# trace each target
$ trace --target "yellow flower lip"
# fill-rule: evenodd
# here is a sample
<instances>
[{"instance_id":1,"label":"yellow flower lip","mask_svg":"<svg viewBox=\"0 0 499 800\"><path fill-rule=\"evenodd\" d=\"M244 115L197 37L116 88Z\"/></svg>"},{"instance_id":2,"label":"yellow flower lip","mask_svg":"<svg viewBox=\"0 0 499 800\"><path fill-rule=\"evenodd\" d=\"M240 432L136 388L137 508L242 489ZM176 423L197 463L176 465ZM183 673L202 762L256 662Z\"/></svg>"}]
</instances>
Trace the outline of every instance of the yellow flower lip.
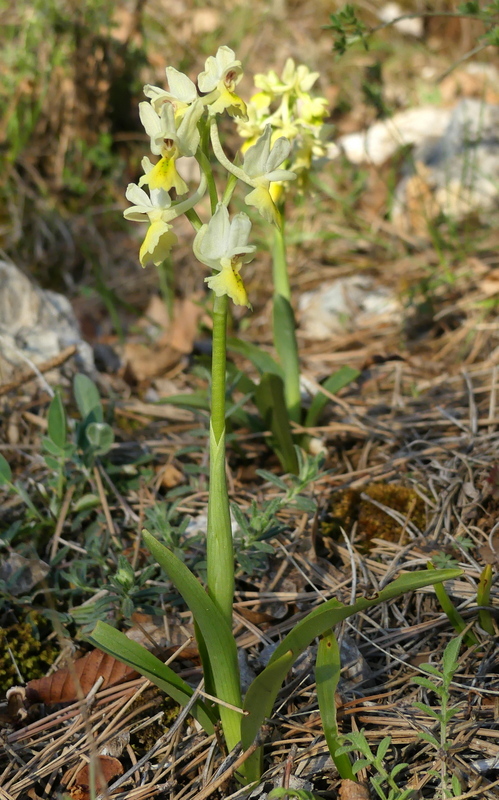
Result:
<instances>
[{"instance_id":1,"label":"yellow flower lip","mask_svg":"<svg viewBox=\"0 0 499 800\"><path fill-rule=\"evenodd\" d=\"M244 305L250 307L246 290L240 272L242 265L251 259L255 246L247 244L251 228L251 222L248 216L243 213L236 214L230 221L228 209L220 202L213 216L208 223L202 226L196 235L193 246L194 253L200 261L213 269L217 273L205 279L209 287L219 296L228 295L236 305Z\"/></svg>"},{"instance_id":2,"label":"yellow flower lip","mask_svg":"<svg viewBox=\"0 0 499 800\"><path fill-rule=\"evenodd\" d=\"M215 275L205 278L205 281L218 297L228 295L236 305L242 305L251 308L243 281L239 273L242 263L241 261L234 263L233 260L222 259L222 269Z\"/></svg>"},{"instance_id":3,"label":"yellow flower lip","mask_svg":"<svg viewBox=\"0 0 499 800\"><path fill-rule=\"evenodd\" d=\"M179 196L188 192L188 186L178 173L176 166L176 158L163 156L152 169L140 179L139 185L148 185L151 190L161 189L167 191L174 188Z\"/></svg>"}]
</instances>

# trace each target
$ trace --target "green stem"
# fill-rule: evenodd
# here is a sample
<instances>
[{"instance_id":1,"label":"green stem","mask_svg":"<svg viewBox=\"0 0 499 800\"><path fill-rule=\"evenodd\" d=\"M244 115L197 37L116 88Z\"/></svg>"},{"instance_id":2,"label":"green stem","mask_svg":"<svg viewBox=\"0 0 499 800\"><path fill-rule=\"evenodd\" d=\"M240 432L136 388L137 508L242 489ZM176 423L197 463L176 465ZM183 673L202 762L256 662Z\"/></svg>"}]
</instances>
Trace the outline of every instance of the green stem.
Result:
<instances>
[{"instance_id":1,"label":"green stem","mask_svg":"<svg viewBox=\"0 0 499 800\"><path fill-rule=\"evenodd\" d=\"M281 227L274 226L273 255L273 275L274 289L275 293L281 295L290 301L291 295L286 254L286 248L284 228L284 215L280 207Z\"/></svg>"},{"instance_id":2,"label":"green stem","mask_svg":"<svg viewBox=\"0 0 499 800\"><path fill-rule=\"evenodd\" d=\"M218 201L218 196L211 165L208 157L201 147L197 149L196 158L206 180L208 185L208 189L212 213L214 213L216 209Z\"/></svg>"},{"instance_id":3,"label":"green stem","mask_svg":"<svg viewBox=\"0 0 499 800\"><path fill-rule=\"evenodd\" d=\"M210 480L208 510L207 545L207 571L208 593L227 620L229 627L232 628L232 609L234 589L234 556L229 504L225 470L225 404L226 382L226 339L228 296L214 298L213 319L213 342L210 441Z\"/></svg>"},{"instance_id":4,"label":"green stem","mask_svg":"<svg viewBox=\"0 0 499 800\"><path fill-rule=\"evenodd\" d=\"M283 207L280 208L283 223L280 227L274 226L273 258L273 276L274 286L273 309L273 332L274 344L284 373L284 393L289 419L297 423L301 422L300 370L296 333L296 325L293 309L290 301L291 295L286 256L286 245L284 229L284 218Z\"/></svg>"}]
</instances>

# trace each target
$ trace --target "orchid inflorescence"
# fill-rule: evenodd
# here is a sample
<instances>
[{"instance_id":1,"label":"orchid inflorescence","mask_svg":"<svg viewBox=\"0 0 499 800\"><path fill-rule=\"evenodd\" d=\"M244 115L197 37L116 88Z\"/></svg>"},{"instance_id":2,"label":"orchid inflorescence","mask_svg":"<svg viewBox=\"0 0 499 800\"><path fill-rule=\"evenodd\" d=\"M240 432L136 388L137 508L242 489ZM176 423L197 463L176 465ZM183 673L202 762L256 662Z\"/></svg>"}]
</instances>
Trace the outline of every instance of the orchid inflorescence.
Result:
<instances>
[{"instance_id":1,"label":"orchid inflorescence","mask_svg":"<svg viewBox=\"0 0 499 800\"><path fill-rule=\"evenodd\" d=\"M126 196L133 205L123 213L127 219L150 223L138 256L143 267L151 262L159 266L168 256L177 240L172 228L172 220L194 208L204 194L212 177L207 159L203 158L203 131L208 131L214 155L230 174L252 188L245 198L246 204L255 207L266 220L279 226L281 221L275 202L286 183L298 177L301 185L314 158L324 155L326 100L309 93L319 75L303 65L297 66L288 58L280 78L275 71L255 75L255 85L261 90L246 104L235 91L243 75L241 63L229 47L223 46L205 61L205 70L198 75L197 84L170 65L166 69L168 90L148 84L143 89L148 100L139 104L140 119L150 139L151 154L160 157L154 165L148 157L142 159L143 174L138 183L128 185ZM228 192L228 199L223 201L224 211L216 205L211 220L198 231L193 250L199 260L221 274L208 277L206 281L219 297L226 293L237 305L250 305L239 271L254 249L247 246L251 224L246 214L238 214L230 223L226 208L232 192ZM242 167L232 163L226 155L220 142L216 118L225 111L235 118L240 135L246 139ZM182 158L197 159L203 171L198 188L188 198L189 187L177 168L177 161ZM222 228L228 232L223 249L218 233ZM206 226L214 233L206 236ZM175 200L169 193L175 190Z\"/></svg>"},{"instance_id":2,"label":"orchid inflorescence","mask_svg":"<svg viewBox=\"0 0 499 800\"><path fill-rule=\"evenodd\" d=\"M223 46L205 61L205 70L198 75L197 85L187 76L170 66L166 68L168 91L152 85L144 86L144 93L149 99L139 104L140 119L150 139L151 154L160 157L154 165L147 156L142 161L143 174L138 183L127 186L126 197L133 205L124 212L125 219L150 222L138 256L143 267L151 262L159 266L168 256L177 240L172 228L173 220L186 212L198 231L192 248L198 259L216 272L205 280L219 298L226 294L238 305L250 305L240 273L242 265L250 260L255 247L248 244L251 222L247 214L239 213L230 220L227 208L233 189L225 193L222 202L212 203L212 217L205 225L191 211L211 185L215 193L213 178L205 150L207 139L202 133L207 132L216 158L230 174L252 188L245 198L246 204L255 207L265 219L279 225L279 214L270 193L271 183L292 180L297 176L292 170L278 168L290 155L291 143L286 136L272 137L271 124L262 126L261 133L246 151L242 166L232 163L223 150L217 128L217 116L226 111L241 125L248 119L246 104L235 92L243 74L241 63L229 47ZM189 187L177 168L179 158L195 158L200 165L202 172L198 188L188 198Z\"/></svg>"},{"instance_id":3,"label":"orchid inflorescence","mask_svg":"<svg viewBox=\"0 0 499 800\"><path fill-rule=\"evenodd\" d=\"M258 139L270 126L272 144L280 137L285 137L292 145L289 167L297 176L299 188L304 189L313 160L326 157L326 138L330 132L330 126L324 125L324 120L328 113L328 103L326 99L312 94L311 89L319 77L319 73L310 71L306 65L295 65L293 58L288 58L280 78L273 69L266 74L256 74L254 78L255 85L260 91L254 94L247 105L247 118L238 120L238 133L247 140L243 146L243 151L255 143ZM273 200L282 192L283 184L272 187Z\"/></svg>"}]
</instances>

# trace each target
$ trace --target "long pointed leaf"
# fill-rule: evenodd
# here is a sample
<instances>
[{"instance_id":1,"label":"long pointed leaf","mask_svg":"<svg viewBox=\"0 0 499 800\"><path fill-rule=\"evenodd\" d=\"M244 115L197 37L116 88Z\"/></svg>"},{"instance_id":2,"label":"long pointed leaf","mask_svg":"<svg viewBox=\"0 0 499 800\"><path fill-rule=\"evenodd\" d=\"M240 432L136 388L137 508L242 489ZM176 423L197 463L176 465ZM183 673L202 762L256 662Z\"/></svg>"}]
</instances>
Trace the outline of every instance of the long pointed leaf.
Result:
<instances>
[{"instance_id":1,"label":"long pointed leaf","mask_svg":"<svg viewBox=\"0 0 499 800\"><path fill-rule=\"evenodd\" d=\"M247 749L253 742L265 718L270 717L276 696L275 687L278 682L278 689L282 682L282 674L286 675L295 659L294 654L290 651L281 655L279 659L267 666L260 676L261 680L254 680L248 689L245 699L244 706L246 713L241 722L241 739L243 750ZM263 750L259 748L251 762L247 767L246 775L248 780L258 780L260 776L260 766Z\"/></svg>"},{"instance_id":2,"label":"long pointed leaf","mask_svg":"<svg viewBox=\"0 0 499 800\"><path fill-rule=\"evenodd\" d=\"M262 377L255 393L255 401L266 427L272 431L274 442L274 449L280 460L284 470L289 473L298 474L299 466L294 446L284 394L284 387L283 380L277 375L270 373L265 373Z\"/></svg>"},{"instance_id":3,"label":"long pointed leaf","mask_svg":"<svg viewBox=\"0 0 499 800\"><path fill-rule=\"evenodd\" d=\"M324 733L330 754L342 779L356 780L354 775L349 757L344 753L339 755L335 752L340 746L336 709L336 693L341 671L340 649L334 632L330 630L320 640L317 654L315 672L318 704Z\"/></svg>"},{"instance_id":4,"label":"long pointed leaf","mask_svg":"<svg viewBox=\"0 0 499 800\"><path fill-rule=\"evenodd\" d=\"M293 309L288 299L281 294L275 293L273 300L273 320L274 342L283 371L284 391L289 418L295 422L301 423L301 415L300 370L296 336L296 323Z\"/></svg>"},{"instance_id":5,"label":"long pointed leaf","mask_svg":"<svg viewBox=\"0 0 499 800\"><path fill-rule=\"evenodd\" d=\"M268 665L252 683L245 698L244 709L251 713L243 719L241 727L243 734L243 747L247 747L254 739L266 716L270 715L272 706L281 685L290 667L302 652L312 643L315 638L345 619L352 615L403 594L430 585L457 578L463 573L461 569L445 569L403 574L371 598L361 598L352 605L346 606L334 599L321 604L296 625L275 650ZM258 702L252 707L260 691L260 686L265 687L266 695L265 709ZM292 659L280 659L289 652Z\"/></svg>"},{"instance_id":6,"label":"long pointed leaf","mask_svg":"<svg viewBox=\"0 0 499 800\"><path fill-rule=\"evenodd\" d=\"M345 365L328 378L322 383L322 387L331 394L335 394L350 383L359 377L360 371L349 366ZM323 409L329 401L329 397L322 392L318 391L313 400L306 414L305 427L312 427L316 425L319 417Z\"/></svg>"},{"instance_id":7,"label":"long pointed leaf","mask_svg":"<svg viewBox=\"0 0 499 800\"><path fill-rule=\"evenodd\" d=\"M102 621L98 621L91 635L88 640L99 649L138 671L170 696L181 705L186 705L193 694L193 689L172 670L144 647ZM198 701L193 707L192 716L198 720L208 734L213 733L214 729L215 716L202 701Z\"/></svg>"},{"instance_id":8,"label":"long pointed leaf","mask_svg":"<svg viewBox=\"0 0 499 800\"><path fill-rule=\"evenodd\" d=\"M283 377L283 371L279 364L265 351L253 344L234 337L227 338L227 350L238 354L247 358L262 374L268 372Z\"/></svg>"},{"instance_id":9,"label":"long pointed leaf","mask_svg":"<svg viewBox=\"0 0 499 800\"><path fill-rule=\"evenodd\" d=\"M143 531L143 541L188 605L201 632L208 654L217 696L221 700L240 708L242 704L236 643L223 615L185 564L147 531ZM220 704L220 715L225 736L229 750L235 747L240 741L240 728L241 714Z\"/></svg>"}]
</instances>

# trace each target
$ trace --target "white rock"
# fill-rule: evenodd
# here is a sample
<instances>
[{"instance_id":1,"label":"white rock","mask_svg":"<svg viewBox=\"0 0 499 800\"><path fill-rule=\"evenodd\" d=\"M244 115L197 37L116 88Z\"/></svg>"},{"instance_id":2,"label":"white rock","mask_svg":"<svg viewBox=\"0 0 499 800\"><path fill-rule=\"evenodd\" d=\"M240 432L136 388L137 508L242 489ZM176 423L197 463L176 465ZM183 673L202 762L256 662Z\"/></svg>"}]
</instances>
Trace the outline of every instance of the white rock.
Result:
<instances>
[{"instance_id":1,"label":"white rock","mask_svg":"<svg viewBox=\"0 0 499 800\"><path fill-rule=\"evenodd\" d=\"M447 127L451 116L451 109L427 106L401 111L388 119L376 122L365 131L357 132L345 135L339 138L337 144L351 162L356 164L369 163L376 165L382 164L402 146L407 144L418 145L430 137L441 137ZM331 150L328 154L333 159L335 151Z\"/></svg>"},{"instance_id":2,"label":"white rock","mask_svg":"<svg viewBox=\"0 0 499 800\"><path fill-rule=\"evenodd\" d=\"M402 311L400 303L394 294L387 287L376 285L371 277L364 275L355 275L341 278L316 290L304 293L299 299L300 325L301 330L309 339L325 339L334 334L338 334L357 329L363 329L378 325L384 321L400 321Z\"/></svg>"},{"instance_id":3,"label":"white rock","mask_svg":"<svg viewBox=\"0 0 499 800\"><path fill-rule=\"evenodd\" d=\"M91 374L94 370L93 356L90 345L82 340L78 324L70 303L63 295L42 289L33 282L12 263L0 260L0 381L7 381L12 373L19 369L25 369L29 362L39 364L57 355L63 350L73 344L77 346L78 363L79 368Z\"/></svg>"},{"instance_id":4,"label":"white rock","mask_svg":"<svg viewBox=\"0 0 499 800\"><path fill-rule=\"evenodd\" d=\"M401 33L405 35L413 36L419 38L423 37L424 29L422 17L413 17L411 18L401 19L394 23L393 27ZM381 21L386 23L390 23L408 13L402 9L398 3L394 2L388 2L378 12L378 16Z\"/></svg>"}]
</instances>

